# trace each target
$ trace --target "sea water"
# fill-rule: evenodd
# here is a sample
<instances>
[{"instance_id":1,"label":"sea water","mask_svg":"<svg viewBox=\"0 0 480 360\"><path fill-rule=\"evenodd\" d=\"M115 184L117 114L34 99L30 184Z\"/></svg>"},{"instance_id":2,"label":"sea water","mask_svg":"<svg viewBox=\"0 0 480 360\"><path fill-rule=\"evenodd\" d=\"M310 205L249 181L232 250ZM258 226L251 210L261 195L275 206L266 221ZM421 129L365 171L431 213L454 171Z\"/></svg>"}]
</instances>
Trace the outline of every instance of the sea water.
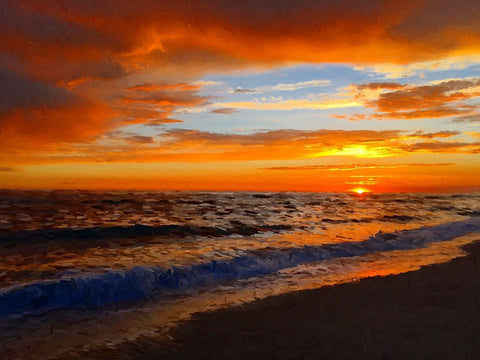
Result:
<instances>
[{"instance_id":1,"label":"sea water","mask_svg":"<svg viewBox=\"0 0 480 360\"><path fill-rule=\"evenodd\" d=\"M335 284L368 276L393 274L416 269L423 265L446 261L462 254L459 246L477 239L480 231L480 194L405 194L205 192L103 192L81 191L20 191L2 190L0 196L0 323L3 351L10 358L21 358L34 348L37 358L46 358L62 352L133 340L139 336L168 336L168 329L197 311L205 311L290 291Z\"/></svg>"}]
</instances>

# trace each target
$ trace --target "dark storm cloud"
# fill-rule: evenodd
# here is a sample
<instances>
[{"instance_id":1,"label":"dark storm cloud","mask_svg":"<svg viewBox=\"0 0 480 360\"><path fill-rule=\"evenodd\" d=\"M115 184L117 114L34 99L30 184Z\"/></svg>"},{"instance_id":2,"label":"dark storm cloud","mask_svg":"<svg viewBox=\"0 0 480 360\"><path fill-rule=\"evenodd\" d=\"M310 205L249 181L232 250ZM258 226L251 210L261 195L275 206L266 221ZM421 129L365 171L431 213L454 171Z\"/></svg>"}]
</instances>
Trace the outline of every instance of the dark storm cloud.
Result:
<instances>
[{"instance_id":1,"label":"dark storm cloud","mask_svg":"<svg viewBox=\"0 0 480 360\"><path fill-rule=\"evenodd\" d=\"M52 107L64 104L73 101L73 97L69 92L62 88L56 87L50 84L35 80L4 69L0 69L0 114L13 110L35 108L46 106L47 107Z\"/></svg>"}]
</instances>

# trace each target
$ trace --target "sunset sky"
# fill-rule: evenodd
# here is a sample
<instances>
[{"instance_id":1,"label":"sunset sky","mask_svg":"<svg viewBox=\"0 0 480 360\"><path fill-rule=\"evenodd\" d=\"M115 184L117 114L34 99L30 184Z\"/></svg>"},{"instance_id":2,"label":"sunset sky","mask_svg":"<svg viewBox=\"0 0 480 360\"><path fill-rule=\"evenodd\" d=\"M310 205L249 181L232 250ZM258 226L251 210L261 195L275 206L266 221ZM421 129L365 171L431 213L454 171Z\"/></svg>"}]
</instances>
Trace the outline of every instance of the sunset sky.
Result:
<instances>
[{"instance_id":1,"label":"sunset sky","mask_svg":"<svg viewBox=\"0 0 480 360\"><path fill-rule=\"evenodd\" d=\"M403 0L231 1L221 0L169 1L83 0L2 0L0 10L0 188L34 188L307 191L346 191L360 187L375 192L451 192L480 191L480 2L476 0Z\"/></svg>"}]
</instances>

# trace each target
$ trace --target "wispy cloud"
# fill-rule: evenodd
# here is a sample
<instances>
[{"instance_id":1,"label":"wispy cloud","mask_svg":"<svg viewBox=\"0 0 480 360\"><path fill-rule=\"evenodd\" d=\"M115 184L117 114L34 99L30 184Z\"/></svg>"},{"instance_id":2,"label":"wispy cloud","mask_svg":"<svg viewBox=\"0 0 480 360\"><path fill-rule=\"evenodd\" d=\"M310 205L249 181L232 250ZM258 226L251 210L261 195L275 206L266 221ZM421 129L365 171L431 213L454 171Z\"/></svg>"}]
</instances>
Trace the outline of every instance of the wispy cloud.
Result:
<instances>
[{"instance_id":1,"label":"wispy cloud","mask_svg":"<svg viewBox=\"0 0 480 360\"><path fill-rule=\"evenodd\" d=\"M388 169L410 167L438 167L451 166L455 164L451 163L411 163L403 164L340 164L309 165L303 166L288 166L274 167L260 168L266 170L296 171L312 171L316 170L331 171L352 171L370 169Z\"/></svg>"},{"instance_id":2,"label":"wispy cloud","mask_svg":"<svg viewBox=\"0 0 480 360\"><path fill-rule=\"evenodd\" d=\"M460 132L456 131L452 131L447 130L443 131L439 131L434 133L426 133L422 131L417 131L413 133L409 134L404 137L404 139L415 139L419 138L424 139L442 138L446 138L456 136L460 134Z\"/></svg>"},{"instance_id":3,"label":"wispy cloud","mask_svg":"<svg viewBox=\"0 0 480 360\"><path fill-rule=\"evenodd\" d=\"M359 90L364 90L366 89L371 90L386 89L393 90L405 88L407 85L395 82L374 82L370 83L366 83L353 85Z\"/></svg>"},{"instance_id":4,"label":"wispy cloud","mask_svg":"<svg viewBox=\"0 0 480 360\"><path fill-rule=\"evenodd\" d=\"M320 79L322 80L313 80L300 82L290 83L282 83L274 85L257 87L252 89L244 89L240 87L235 90L235 93L261 93L281 91L294 91L304 89L327 86L331 84L331 80Z\"/></svg>"},{"instance_id":5,"label":"wispy cloud","mask_svg":"<svg viewBox=\"0 0 480 360\"><path fill-rule=\"evenodd\" d=\"M426 72L437 72L451 70L461 70L475 66L480 62L480 55L476 54L469 55L447 56L447 57L435 60L423 61L404 64L385 63L366 66L356 66L355 69L365 72L383 75L387 79L396 79L414 76L422 76Z\"/></svg>"},{"instance_id":6,"label":"wispy cloud","mask_svg":"<svg viewBox=\"0 0 480 360\"><path fill-rule=\"evenodd\" d=\"M464 116L456 117L457 118L453 119L453 122L461 123L462 122L472 123L476 123L480 122L480 113L475 113L473 114Z\"/></svg>"},{"instance_id":7,"label":"wispy cloud","mask_svg":"<svg viewBox=\"0 0 480 360\"><path fill-rule=\"evenodd\" d=\"M310 110L320 110L342 108L347 108L360 106L364 105L361 102L350 99L329 99L329 98L314 100L306 98L308 99L277 99L268 101L267 99L254 101L245 101L229 102L217 103L216 106L239 109L260 110L297 110L301 109Z\"/></svg>"},{"instance_id":8,"label":"wispy cloud","mask_svg":"<svg viewBox=\"0 0 480 360\"><path fill-rule=\"evenodd\" d=\"M405 144L400 147L402 150L411 153L457 153L476 154L480 153L480 142L451 142L432 141L428 142L422 142L411 144Z\"/></svg>"},{"instance_id":9,"label":"wispy cloud","mask_svg":"<svg viewBox=\"0 0 480 360\"><path fill-rule=\"evenodd\" d=\"M227 115L232 115L237 112L239 111L233 108L218 108L213 110L212 109L211 113Z\"/></svg>"}]
</instances>

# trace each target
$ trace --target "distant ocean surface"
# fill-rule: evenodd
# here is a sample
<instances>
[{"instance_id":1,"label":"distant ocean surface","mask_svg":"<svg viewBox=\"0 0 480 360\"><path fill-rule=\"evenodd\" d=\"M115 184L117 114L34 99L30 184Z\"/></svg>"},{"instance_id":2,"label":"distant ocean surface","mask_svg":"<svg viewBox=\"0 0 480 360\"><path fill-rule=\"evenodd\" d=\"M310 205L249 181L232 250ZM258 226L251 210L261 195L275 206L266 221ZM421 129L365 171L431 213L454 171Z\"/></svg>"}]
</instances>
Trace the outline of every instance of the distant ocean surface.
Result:
<instances>
[{"instance_id":1,"label":"distant ocean surface","mask_svg":"<svg viewBox=\"0 0 480 360\"><path fill-rule=\"evenodd\" d=\"M4 353L11 354L11 358L21 358L21 348L26 342L37 348L39 358L47 358L60 347L46 344L39 345L41 337L59 335L66 349L96 343L109 343L125 339L156 333L197 311L203 311L290 291L355 280L362 277L404 272L426 264L446 261L463 253L457 246L476 240L480 231L480 194L403 194L206 192L104 192L82 191L24 191L0 190L0 319ZM56 331L61 322L74 324L73 328ZM35 330L29 338L19 335L27 327Z\"/></svg>"}]
</instances>

